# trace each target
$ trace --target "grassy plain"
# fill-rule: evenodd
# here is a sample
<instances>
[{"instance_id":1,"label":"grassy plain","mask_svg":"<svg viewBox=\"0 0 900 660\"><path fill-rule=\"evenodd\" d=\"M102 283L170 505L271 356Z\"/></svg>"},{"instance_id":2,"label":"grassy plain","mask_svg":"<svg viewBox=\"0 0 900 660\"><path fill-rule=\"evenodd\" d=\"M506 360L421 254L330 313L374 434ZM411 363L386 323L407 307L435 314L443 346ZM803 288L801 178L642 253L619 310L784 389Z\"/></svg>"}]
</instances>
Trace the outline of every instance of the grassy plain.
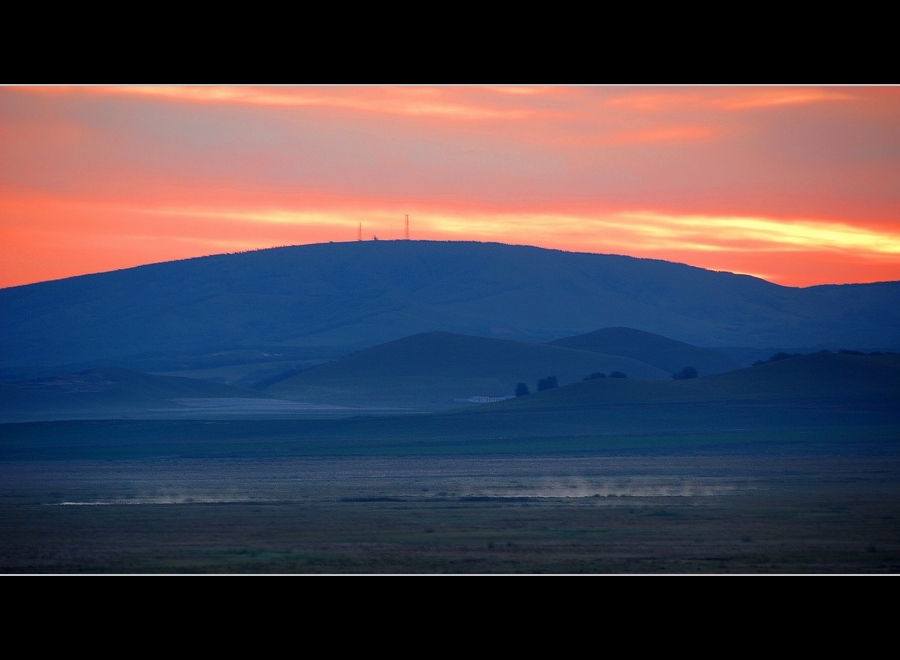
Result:
<instances>
[{"instance_id":1,"label":"grassy plain","mask_svg":"<svg viewBox=\"0 0 900 660\"><path fill-rule=\"evenodd\" d=\"M900 569L900 384L894 357L819 355L689 381L643 382L615 379L583 382L510 401L442 413L323 418L254 416L201 419L87 420L0 424L0 571L7 573L242 573L708 573L897 573Z\"/></svg>"},{"instance_id":2,"label":"grassy plain","mask_svg":"<svg viewBox=\"0 0 900 660\"><path fill-rule=\"evenodd\" d=\"M3 464L3 497L0 506L0 570L9 573L678 573L895 573L900 568L900 455L877 444L839 455L821 447L819 455L796 454L784 448L766 455L706 455L411 457L339 457L276 459L158 459L102 461L32 461Z\"/></svg>"}]
</instances>

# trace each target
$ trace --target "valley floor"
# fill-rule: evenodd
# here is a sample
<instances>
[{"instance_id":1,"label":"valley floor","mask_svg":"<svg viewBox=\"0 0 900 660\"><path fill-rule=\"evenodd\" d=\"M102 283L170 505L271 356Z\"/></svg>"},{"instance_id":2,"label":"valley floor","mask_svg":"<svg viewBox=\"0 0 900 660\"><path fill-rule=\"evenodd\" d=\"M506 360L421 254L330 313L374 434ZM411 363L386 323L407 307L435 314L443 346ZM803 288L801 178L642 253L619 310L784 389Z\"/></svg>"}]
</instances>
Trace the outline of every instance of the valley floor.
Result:
<instances>
[{"instance_id":1,"label":"valley floor","mask_svg":"<svg viewBox=\"0 0 900 660\"><path fill-rule=\"evenodd\" d=\"M900 452L883 444L846 451L767 448L766 453L683 453L671 455L298 457L224 458L157 458L102 460L6 460L0 463L0 569L5 573L891 573L900 572Z\"/></svg>"}]
</instances>

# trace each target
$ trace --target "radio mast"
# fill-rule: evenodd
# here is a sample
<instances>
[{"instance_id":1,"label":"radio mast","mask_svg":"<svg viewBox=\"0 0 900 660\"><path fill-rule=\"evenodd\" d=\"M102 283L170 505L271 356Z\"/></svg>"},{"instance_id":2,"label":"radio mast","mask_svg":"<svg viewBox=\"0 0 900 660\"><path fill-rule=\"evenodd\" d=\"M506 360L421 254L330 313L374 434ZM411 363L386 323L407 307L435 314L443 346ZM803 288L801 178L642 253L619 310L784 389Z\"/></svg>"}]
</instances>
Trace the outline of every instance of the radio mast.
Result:
<instances>
[{"instance_id":1,"label":"radio mast","mask_svg":"<svg viewBox=\"0 0 900 660\"><path fill-rule=\"evenodd\" d=\"M408 214L406 214L405 225L405 232L404 236L405 240L409 240L409 221Z\"/></svg>"},{"instance_id":2,"label":"radio mast","mask_svg":"<svg viewBox=\"0 0 900 660\"><path fill-rule=\"evenodd\" d=\"M361 226L361 222L359 222L358 227L358 241L362 241L362 235Z\"/></svg>"}]
</instances>

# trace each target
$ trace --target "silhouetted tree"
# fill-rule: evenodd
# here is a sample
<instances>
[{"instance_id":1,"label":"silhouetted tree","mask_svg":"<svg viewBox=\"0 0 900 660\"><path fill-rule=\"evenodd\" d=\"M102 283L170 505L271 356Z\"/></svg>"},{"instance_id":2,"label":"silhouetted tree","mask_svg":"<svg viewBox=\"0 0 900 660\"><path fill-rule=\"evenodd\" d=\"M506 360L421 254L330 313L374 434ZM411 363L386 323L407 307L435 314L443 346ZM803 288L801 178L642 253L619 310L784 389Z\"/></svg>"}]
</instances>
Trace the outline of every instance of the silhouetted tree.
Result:
<instances>
[{"instance_id":1,"label":"silhouetted tree","mask_svg":"<svg viewBox=\"0 0 900 660\"><path fill-rule=\"evenodd\" d=\"M610 374L609 378L628 378L628 376L624 373L619 371L615 371Z\"/></svg>"},{"instance_id":2,"label":"silhouetted tree","mask_svg":"<svg viewBox=\"0 0 900 660\"><path fill-rule=\"evenodd\" d=\"M606 377L605 373L597 372L592 373L583 379L584 380L589 380L593 379L604 378Z\"/></svg>"},{"instance_id":3,"label":"silhouetted tree","mask_svg":"<svg viewBox=\"0 0 900 660\"><path fill-rule=\"evenodd\" d=\"M520 397L526 395L530 393L529 389L526 383L521 382L516 386L515 393L515 397Z\"/></svg>"},{"instance_id":4,"label":"silhouetted tree","mask_svg":"<svg viewBox=\"0 0 900 660\"><path fill-rule=\"evenodd\" d=\"M698 373L695 367L687 366L680 371L672 375L672 378L677 380L684 379L689 379L698 377Z\"/></svg>"},{"instance_id":5,"label":"silhouetted tree","mask_svg":"<svg viewBox=\"0 0 900 660\"><path fill-rule=\"evenodd\" d=\"M556 376L550 376L539 380L537 386L537 390L541 391L558 387L558 382Z\"/></svg>"},{"instance_id":6,"label":"silhouetted tree","mask_svg":"<svg viewBox=\"0 0 900 660\"><path fill-rule=\"evenodd\" d=\"M783 352L780 352L770 357L768 361L771 362L778 361L794 357L797 357L801 355L800 353L791 354Z\"/></svg>"}]
</instances>

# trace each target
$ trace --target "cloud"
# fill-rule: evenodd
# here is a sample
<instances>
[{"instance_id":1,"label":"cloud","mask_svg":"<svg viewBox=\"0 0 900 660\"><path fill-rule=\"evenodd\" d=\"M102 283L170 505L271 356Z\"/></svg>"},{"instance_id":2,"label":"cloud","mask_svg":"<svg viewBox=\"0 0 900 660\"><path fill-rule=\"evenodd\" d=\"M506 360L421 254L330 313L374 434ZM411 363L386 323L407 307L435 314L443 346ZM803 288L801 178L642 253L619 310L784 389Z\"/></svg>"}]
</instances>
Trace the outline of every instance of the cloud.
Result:
<instances>
[{"instance_id":1,"label":"cloud","mask_svg":"<svg viewBox=\"0 0 900 660\"><path fill-rule=\"evenodd\" d=\"M404 214L409 213L414 238L492 240L566 249L676 259L702 266L766 274L783 282L828 282L839 276L827 259L843 263L842 281L899 278L900 176L897 123L900 89L874 87L344 86L124 86L116 87L0 87L0 221L2 285L240 248L354 239L359 222L366 238L398 236Z\"/></svg>"},{"instance_id":2,"label":"cloud","mask_svg":"<svg viewBox=\"0 0 900 660\"><path fill-rule=\"evenodd\" d=\"M92 93L141 96L188 102L253 105L279 107L340 109L371 113L465 121L514 121L534 118L539 111L527 107L505 106L494 103L482 93L480 98L471 91L492 92L507 95L530 95L527 89L430 87L421 86L299 86L245 87L221 86L123 86L119 87L90 88Z\"/></svg>"},{"instance_id":3,"label":"cloud","mask_svg":"<svg viewBox=\"0 0 900 660\"><path fill-rule=\"evenodd\" d=\"M691 247L695 249L734 249L742 244L773 251L805 249L812 250L837 250L891 256L900 254L900 230L881 230L835 222L801 219L784 220L775 218L691 215L680 216L643 211L622 213L621 217L634 221L635 230L666 237L673 243L678 242L681 247Z\"/></svg>"}]
</instances>

